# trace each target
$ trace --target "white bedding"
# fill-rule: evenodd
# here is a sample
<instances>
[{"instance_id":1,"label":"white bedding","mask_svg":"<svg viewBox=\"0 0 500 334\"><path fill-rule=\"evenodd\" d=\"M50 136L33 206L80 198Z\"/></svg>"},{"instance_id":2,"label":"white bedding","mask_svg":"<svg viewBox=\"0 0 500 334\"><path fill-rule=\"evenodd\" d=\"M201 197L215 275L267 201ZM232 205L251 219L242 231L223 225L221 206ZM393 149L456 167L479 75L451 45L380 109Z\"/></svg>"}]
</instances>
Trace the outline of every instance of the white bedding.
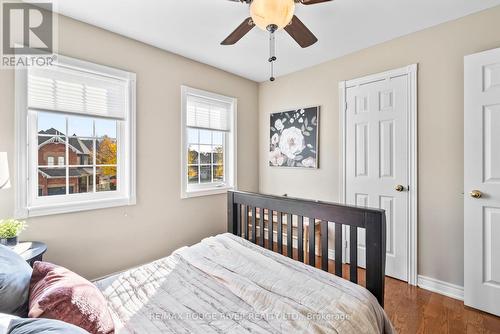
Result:
<instances>
[{"instance_id":1,"label":"white bedding","mask_svg":"<svg viewBox=\"0 0 500 334\"><path fill-rule=\"evenodd\" d=\"M330 274L264 249L231 234L223 234L208 238L193 246L181 248L168 257L95 282L106 298L114 317L118 333L333 333L393 333L393 329L385 313L373 295L364 288Z\"/></svg>"}]
</instances>

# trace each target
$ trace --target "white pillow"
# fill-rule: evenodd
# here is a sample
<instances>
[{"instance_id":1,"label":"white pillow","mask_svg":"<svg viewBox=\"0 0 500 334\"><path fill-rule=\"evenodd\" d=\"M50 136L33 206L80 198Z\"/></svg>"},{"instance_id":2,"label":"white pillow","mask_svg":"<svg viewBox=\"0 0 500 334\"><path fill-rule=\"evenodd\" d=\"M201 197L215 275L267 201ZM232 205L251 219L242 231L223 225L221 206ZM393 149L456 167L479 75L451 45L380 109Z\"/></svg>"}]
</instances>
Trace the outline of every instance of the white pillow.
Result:
<instances>
[{"instance_id":1,"label":"white pillow","mask_svg":"<svg viewBox=\"0 0 500 334\"><path fill-rule=\"evenodd\" d=\"M6 334L11 320L18 319L19 319L19 317L12 315L1 313L0 314L0 334Z\"/></svg>"}]
</instances>

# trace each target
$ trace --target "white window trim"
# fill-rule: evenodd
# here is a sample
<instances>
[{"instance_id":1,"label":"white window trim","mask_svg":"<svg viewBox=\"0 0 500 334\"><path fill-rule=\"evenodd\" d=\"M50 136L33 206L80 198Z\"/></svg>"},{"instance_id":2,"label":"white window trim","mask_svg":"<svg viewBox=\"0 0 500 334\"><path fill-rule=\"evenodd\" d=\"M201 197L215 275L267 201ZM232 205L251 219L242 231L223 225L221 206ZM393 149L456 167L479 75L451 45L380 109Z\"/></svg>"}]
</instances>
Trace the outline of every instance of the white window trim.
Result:
<instances>
[{"instance_id":1,"label":"white window trim","mask_svg":"<svg viewBox=\"0 0 500 334\"><path fill-rule=\"evenodd\" d=\"M15 71L15 90L16 160L15 217L24 218L115 207L136 204L136 74L121 70L68 57L57 54L57 62L71 67L83 68L87 71L106 75L129 81L128 108L125 123L120 131L127 135L123 138L125 150L120 157L119 166L125 166L120 178L127 181L119 192L115 192L92 194L72 194L72 199L64 203L52 203L49 197L43 206L31 206L29 195L35 188L38 193L38 184L29 183L30 170L28 166L30 150L29 144L30 128L28 113L28 72L26 68L18 67Z\"/></svg>"},{"instance_id":2,"label":"white window trim","mask_svg":"<svg viewBox=\"0 0 500 334\"><path fill-rule=\"evenodd\" d=\"M235 98L226 96L189 87L183 85L181 88L181 199L212 195L223 194L230 190L237 189L237 99ZM226 134L226 140L227 152L231 152L230 156L224 159L225 177L230 180L226 186L203 185L199 185L196 190L192 190L188 191L187 174L187 153L188 149L187 118L187 95L197 95L204 98L208 98L231 104L232 108L231 117L231 131Z\"/></svg>"}]
</instances>

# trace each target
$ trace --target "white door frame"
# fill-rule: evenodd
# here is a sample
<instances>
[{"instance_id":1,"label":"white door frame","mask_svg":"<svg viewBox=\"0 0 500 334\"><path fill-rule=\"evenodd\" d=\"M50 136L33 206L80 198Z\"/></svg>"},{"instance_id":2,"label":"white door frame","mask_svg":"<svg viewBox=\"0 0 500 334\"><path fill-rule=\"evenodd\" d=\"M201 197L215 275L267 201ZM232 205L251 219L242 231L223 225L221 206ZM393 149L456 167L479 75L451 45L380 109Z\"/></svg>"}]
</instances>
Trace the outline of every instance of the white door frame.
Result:
<instances>
[{"instance_id":1,"label":"white door frame","mask_svg":"<svg viewBox=\"0 0 500 334\"><path fill-rule=\"evenodd\" d=\"M407 76L408 102L408 108L409 114L407 128L409 135L408 152L409 156L408 205L408 221L409 223L407 236L408 256L407 262L408 268L408 283L412 285L417 285L417 224L418 220L417 171L418 166L417 155L417 89L417 78L418 64L414 64L404 67L347 81L343 81L339 83L339 91L340 103L339 107L341 134L341 202L345 204L346 198L346 118L347 105L346 96L347 88L379 81L388 80L395 77ZM349 259L348 252L343 251L343 261L348 263ZM347 245L345 228L344 230L344 245Z\"/></svg>"}]
</instances>

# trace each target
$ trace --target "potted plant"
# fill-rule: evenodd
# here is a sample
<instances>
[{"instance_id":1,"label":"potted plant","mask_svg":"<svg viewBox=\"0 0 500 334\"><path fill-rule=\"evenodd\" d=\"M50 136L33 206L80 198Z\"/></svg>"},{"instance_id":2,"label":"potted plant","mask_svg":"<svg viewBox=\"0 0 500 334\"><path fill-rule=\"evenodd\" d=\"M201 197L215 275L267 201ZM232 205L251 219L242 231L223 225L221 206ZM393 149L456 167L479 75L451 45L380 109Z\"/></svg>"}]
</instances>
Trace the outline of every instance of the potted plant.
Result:
<instances>
[{"instance_id":1,"label":"potted plant","mask_svg":"<svg viewBox=\"0 0 500 334\"><path fill-rule=\"evenodd\" d=\"M13 246L17 245L18 241L18 237L21 232L26 228L26 224L24 221L20 221L12 219L6 219L4 220L0 220L0 244L8 246Z\"/></svg>"}]
</instances>

